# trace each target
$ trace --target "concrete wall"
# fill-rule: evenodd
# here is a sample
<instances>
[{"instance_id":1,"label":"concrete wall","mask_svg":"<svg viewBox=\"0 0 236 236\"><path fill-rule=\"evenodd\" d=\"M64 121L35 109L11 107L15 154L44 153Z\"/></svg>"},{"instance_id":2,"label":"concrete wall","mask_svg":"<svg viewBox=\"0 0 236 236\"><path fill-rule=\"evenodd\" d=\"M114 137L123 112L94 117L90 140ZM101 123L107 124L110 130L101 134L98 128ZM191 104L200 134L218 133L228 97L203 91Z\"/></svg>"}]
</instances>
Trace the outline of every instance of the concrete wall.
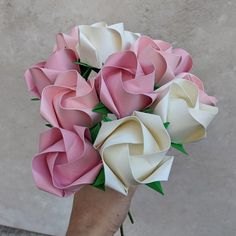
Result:
<instances>
[{"instance_id":1,"label":"concrete wall","mask_svg":"<svg viewBox=\"0 0 236 236\"><path fill-rule=\"evenodd\" d=\"M13 226L55 235L63 235L66 228L70 209L71 199L60 199L35 189L31 174L31 158L37 150L39 132L45 129L39 114L39 107L37 102L31 102L23 77L24 70L30 65L47 57L54 43L55 34L61 31L66 32L73 26L77 24L89 24L97 21L104 20L110 23L124 22L128 29L172 42L176 46L185 48L193 55L194 63L193 72L202 78L209 94L218 96L220 113L210 127L207 139L187 147L191 157L183 156L177 152L169 182L164 184L165 198L144 187L140 187L134 198L132 210L136 222L135 225L125 224L126 235L149 236L157 235L170 236L235 236L236 230L236 157L235 153L236 141L235 135L236 127L235 123L236 111L236 59L235 44L236 36L235 23L236 1L216 0L112 0L100 0L93 1L69 0L0 0L0 105L0 224Z\"/></svg>"}]
</instances>

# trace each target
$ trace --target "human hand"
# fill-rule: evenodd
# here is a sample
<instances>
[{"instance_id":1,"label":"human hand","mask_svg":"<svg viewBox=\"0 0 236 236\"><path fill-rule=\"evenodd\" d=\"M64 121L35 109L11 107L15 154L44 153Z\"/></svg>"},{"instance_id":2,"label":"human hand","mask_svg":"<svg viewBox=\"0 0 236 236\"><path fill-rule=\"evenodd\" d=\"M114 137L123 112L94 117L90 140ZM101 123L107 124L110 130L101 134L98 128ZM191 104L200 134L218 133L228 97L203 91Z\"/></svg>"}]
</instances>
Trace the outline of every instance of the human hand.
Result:
<instances>
[{"instance_id":1,"label":"human hand","mask_svg":"<svg viewBox=\"0 0 236 236\"><path fill-rule=\"evenodd\" d=\"M129 210L132 198L134 194L136 187L130 187L129 194L125 196L118 192L107 187L105 192L91 186L84 186L79 192L75 194L73 204L69 225L67 231L66 236L109 236L113 235L119 228L125 219Z\"/></svg>"}]
</instances>

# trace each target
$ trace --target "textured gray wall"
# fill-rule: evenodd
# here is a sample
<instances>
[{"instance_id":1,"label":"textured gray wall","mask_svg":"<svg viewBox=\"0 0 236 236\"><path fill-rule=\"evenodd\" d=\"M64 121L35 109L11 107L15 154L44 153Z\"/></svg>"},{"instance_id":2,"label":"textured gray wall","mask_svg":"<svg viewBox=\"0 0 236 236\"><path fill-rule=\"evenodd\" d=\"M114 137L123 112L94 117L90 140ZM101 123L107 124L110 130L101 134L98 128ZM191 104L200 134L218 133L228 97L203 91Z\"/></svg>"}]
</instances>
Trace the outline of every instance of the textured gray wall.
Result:
<instances>
[{"instance_id":1,"label":"textured gray wall","mask_svg":"<svg viewBox=\"0 0 236 236\"><path fill-rule=\"evenodd\" d=\"M166 40L186 49L193 55L194 63L193 72L202 78L209 93L218 97L220 113L210 127L207 139L187 147L191 157L183 156L177 153L169 182L163 185L166 193L165 198L144 187L140 187L133 200L132 210L136 223L135 225L125 224L126 235L149 236L155 235L172 236L236 236L236 157L235 153L236 141L235 135L236 99L236 76L236 56L235 47L236 31L235 27L236 17L236 1L216 0L114 0L88 1L74 0L31 0L0 0L0 97L0 224L3 224L56 235L63 235L67 224L71 199L60 199L40 191L35 188L31 175L31 157L37 151L38 135L45 128L39 116L39 108L36 102L31 102L23 77L23 73L26 67L33 63L46 58L54 43L55 34L60 31L66 32L73 26L77 24L89 24L97 21L104 20L110 23L124 22L128 29Z\"/></svg>"}]
</instances>

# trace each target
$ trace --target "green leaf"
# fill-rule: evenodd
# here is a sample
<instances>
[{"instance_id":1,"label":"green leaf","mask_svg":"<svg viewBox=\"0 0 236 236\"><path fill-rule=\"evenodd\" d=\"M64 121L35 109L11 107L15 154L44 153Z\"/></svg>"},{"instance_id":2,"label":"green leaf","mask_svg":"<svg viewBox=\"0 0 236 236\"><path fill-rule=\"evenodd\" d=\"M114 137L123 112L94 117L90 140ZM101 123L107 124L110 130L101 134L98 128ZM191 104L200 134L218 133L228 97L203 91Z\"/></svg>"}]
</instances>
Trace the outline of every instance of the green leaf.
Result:
<instances>
[{"instance_id":1,"label":"green leaf","mask_svg":"<svg viewBox=\"0 0 236 236\"><path fill-rule=\"evenodd\" d=\"M164 127L167 129L170 124L170 122L167 122L163 123Z\"/></svg>"},{"instance_id":2,"label":"green leaf","mask_svg":"<svg viewBox=\"0 0 236 236\"><path fill-rule=\"evenodd\" d=\"M81 61L76 61L73 63L80 65L81 72L82 71L84 71L84 69L89 68L92 70L93 70L98 73L100 70L99 68L93 67L87 64L88 63L79 62Z\"/></svg>"},{"instance_id":3,"label":"green leaf","mask_svg":"<svg viewBox=\"0 0 236 236\"><path fill-rule=\"evenodd\" d=\"M164 193L162 188L161 183L160 181L155 181L157 182L154 182L146 184L147 186L153 189L163 195L164 195Z\"/></svg>"},{"instance_id":4,"label":"green leaf","mask_svg":"<svg viewBox=\"0 0 236 236\"><path fill-rule=\"evenodd\" d=\"M83 78L87 80L92 70L91 68L88 68L81 74Z\"/></svg>"},{"instance_id":5,"label":"green leaf","mask_svg":"<svg viewBox=\"0 0 236 236\"><path fill-rule=\"evenodd\" d=\"M154 90L155 90L161 87L162 86L157 85L159 84L154 84Z\"/></svg>"},{"instance_id":6,"label":"green leaf","mask_svg":"<svg viewBox=\"0 0 236 236\"><path fill-rule=\"evenodd\" d=\"M31 98L31 101L39 101L40 99L36 97L35 98Z\"/></svg>"},{"instance_id":7,"label":"green leaf","mask_svg":"<svg viewBox=\"0 0 236 236\"><path fill-rule=\"evenodd\" d=\"M101 125L102 124L98 123L96 125L91 128L90 129L90 133L92 141L93 144L96 139L98 133L100 129Z\"/></svg>"},{"instance_id":8,"label":"green leaf","mask_svg":"<svg viewBox=\"0 0 236 236\"><path fill-rule=\"evenodd\" d=\"M104 123L105 122L109 122L113 120L112 119L106 116L104 117L103 118Z\"/></svg>"},{"instance_id":9,"label":"green leaf","mask_svg":"<svg viewBox=\"0 0 236 236\"><path fill-rule=\"evenodd\" d=\"M171 147L172 147L187 155L188 155L188 154L183 145L184 144L179 144L171 142Z\"/></svg>"},{"instance_id":10,"label":"green leaf","mask_svg":"<svg viewBox=\"0 0 236 236\"><path fill-rule=\"evenodd\" d=\"M97 73L101 70L98 68L92 67L91 69Z\"/></svg>"},{"instance_id":11,"label":"green leaf","mask_svg":"<svg viewBox=\"0 0 236 236\"><path fill-rule=\"evenodd\" d=\"M91 67L91 66L85 63L78 61L73 62L76 64L78 64L85 67Z\"/></svg>"},{"instance_id":12,"label":"green leaf","mask_svg":"<svg viewBox=\"0 0 236 236\"><path fill-rule=\"evenodd\" d=\"M100 171L93 184L91 185L101 190L105 191L105 177L104 168L102 167Z\"/></svg>"},{"instance_id":13,"label":"green leaf","mask_svg":"<svg viewBox=\"0 0 236 236\"><path fill-rule=\"evenodd\" d=\"M145 109L141 112L148 113L153 113L153 111L154 109L150 107L149 107Z\"/></svg>"},{"instance_id":14,"label":"green leaf","mask_svg":"<svg viewBox=\"0 0 236 236\"><path fill-rule=\"evenodd\" d=\"M109 113L112 113L109 109L105 107L105 105L101 102L99 103L94 107L92 111L95 112L105 114L105 115Z\"/></svg>"},{"instance_id":15,"label":"green leaf","mask_svg":"<svg viewBox=\"0 0 236 236\"><path fill-rule=\"evenodd\" d=\"M47 123L44 125L50 128L54 127L49 123Z\"/></svg>"}]
</instances>

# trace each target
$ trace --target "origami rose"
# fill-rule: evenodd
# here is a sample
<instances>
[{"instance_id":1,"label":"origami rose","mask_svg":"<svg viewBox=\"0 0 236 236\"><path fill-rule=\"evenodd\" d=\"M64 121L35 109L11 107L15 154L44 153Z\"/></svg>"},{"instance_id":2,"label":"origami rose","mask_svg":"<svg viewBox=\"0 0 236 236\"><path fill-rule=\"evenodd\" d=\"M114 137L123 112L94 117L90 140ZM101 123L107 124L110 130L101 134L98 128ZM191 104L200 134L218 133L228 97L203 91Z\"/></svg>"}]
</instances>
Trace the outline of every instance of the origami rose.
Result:
<instances>
[{"instance_id":1,"label":"origami rose","mask_svg":"<svg viewBox=\"0 0 236 236\"><path fill-rule=\"evenodd\" d=\"M105 175L105 186L107 186L126 195L130 185L136 185L142 183L148 183L156 181L167 181L173 160L173 158L165 155L170 147L170 138L159 116L140 112L135 112L132 116L109 122L103 122L100 130L94 144L95 148L99 150L103 163Z\"/></svg>"},{"instance_id":2,"label":"origami rose","mask_svg":"<svg viewBox=\"0 0 236 236\"><path fill-rule=\"evenodd\" d=\"M25 78L28 88L33 94L39 98L41 97L42 90L47 86L55 83L56 78L61 72L69 70L79 70L79 66L74 63L77 59L76 55L75 54L72 50L68 49L62 49L64 50L55 51L47 60L47 61L40 62L34 65L27 70L26 70L25 74Z\"/></svg>"},{"instance_id":3,"label":"origami rose","mask_svg":"<svg viewBox=\"0 0 236 236\"><path fill-rule=\"evenodd\" d=\"M101 168L101 160L98 154L90 142L89 132L85 127L74 126L74 132L58 128L53 128L41 134L40 139L40 144L39 153L33 158L32 167L33 174L37 187L50 193L63 197L71 194L78 190L84 185L93 183Z\"/></svg>"},{"instance_id":4,"label":"origami rose","mask_svg":"<svg viewBox=\"0 0 236 236\"><path fill-rule=\"evenodd\" d=\"M97 84L97 88L100 99L104 105L108 108L119 118L127 116L132 114L136 110L141 110L151 105L154 100L155 100L156 96L153 92L154 88L155 76L155 69L153 65L149 65L144 67L141 67L134 52L130 51L125 51L116 53L110 56L100 71L96 79Z\"/></svg>"},{"instance_id":5,"label":"origami rose","mask_svg":"<svg viewBox=\"0 0 236 236\"><path fill-rule=\"evenodd\" d=\"M206 129L217 113L219 108L213 106L204 104L199 101L199 96L198 87L192 82L181 78L177 78L155 91L158 93L158 97L157 101L153 104L154 110L154 114L158 115L162 118L163 122L170 122L168 127L168 131L173 142L182 144L191 142L196 141L206 136Z\"/></svg>"},{"instance_id":6,"label":"origami rose","mask_svg":"<svg viewBox=\"0 0 236 236\"><path fill-rule=\"evenodd\" d=\"M187 72L191 70L192 66L192 59L188 52L180 48L173 49L171 44L167 42L160 40L154 40L146 36L142 36L132 45L132 49L136 54L138 59L142 67L148 66L151 64L155 66L155 83L160 86L166 83L175 78L175 76L182 72Z\"/></svg>"},{"instance_id":7,"label":"origami rose","mask_svg":"<svg viewBox=\"0 0 236 236\"><path fill-rule=\"evenodd\" d=\"M79 37L78 26L75 27L74 26L69 34L62 33L58 33L56 36L56 45L54 49L55 51L57 50L66 49L70 49L74 51L77 55L77 51L76 48L79 41Z\"/></svg>"},{"instance_id":8,"label":"origami rose","mask_svg":"<svg viewBox=\"0 0 236 236\"><path fill-rule=\"evenodd\" d=\"M54 85L48 86L43 90L42 94L40 111L42 116L51 124L56 127L61 127L67 129L72 130L74 125L89 127L100 121L101 117L99 113L92 112L92 110L99 102L94 85L94 80L90 80L87 82L76 70L64 72L59 74L56 79Z\"/></svg>"},{"instance_id":9,"label":"origami rose","mask_svg":"<svg viewBox=\"0 0 236 236\"><path fill-rule=\"evenodd\" d=\"M123 23L120 23L108 26L105 22L96 23L91 25L79 25L79 42L77 48L79 56L81 61L90 65L94 67L101 68L103 64L109 56L115 52L123 50L128 49L133 42L139 37L139 34L134 33L124 30L124 26Z\"/></svg>"},{"instance_id":10,"label":"origami rose","mask_svg":"<svg viewBox=\"0 0 236 236\"><path fill-rule=\"evenodd\" d=\"M205 92L204 86L202 81L196 76L192 74L188 73L182 73L177 76L179 77L188 80L192 82L198 87L199 93L199 98L201 103L215 106L217 102L217 99L215 97L207 95Z\"/></svg>"}]
</instances>

